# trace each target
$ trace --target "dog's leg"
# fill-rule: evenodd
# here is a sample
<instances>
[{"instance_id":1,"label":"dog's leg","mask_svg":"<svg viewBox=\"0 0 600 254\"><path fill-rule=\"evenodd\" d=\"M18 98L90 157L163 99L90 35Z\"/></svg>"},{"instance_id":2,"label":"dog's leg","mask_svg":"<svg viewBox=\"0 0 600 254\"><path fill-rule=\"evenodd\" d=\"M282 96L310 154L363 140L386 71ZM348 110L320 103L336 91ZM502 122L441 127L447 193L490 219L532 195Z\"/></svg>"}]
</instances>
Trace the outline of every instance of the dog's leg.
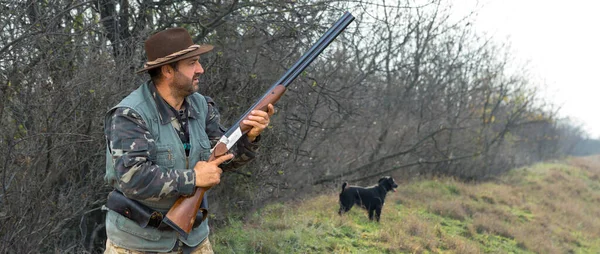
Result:
<instances>
[{"instance_id":1,"label":"dog's leg","mask_svg":"<svg viewBox=\"0 0 600 254\"><path fill-rule=\"evenodd\" d=\"M369 220L371 220L372 222L374 215L375 209L371 208L369 208L369 213L368 211L369 216Z\"/></svg>"},{"instance_id":2,"label":"dog's leg","mask_svg":"<svg viewBox=\"0 0 600 254\"><path fill-rule=\"evenodd\" d=\"M380 219L382 208L381 206L378 206L375 211L376 212L375 217L376 221L379 222L380 220Z\"/></svg>"}]
</instances>

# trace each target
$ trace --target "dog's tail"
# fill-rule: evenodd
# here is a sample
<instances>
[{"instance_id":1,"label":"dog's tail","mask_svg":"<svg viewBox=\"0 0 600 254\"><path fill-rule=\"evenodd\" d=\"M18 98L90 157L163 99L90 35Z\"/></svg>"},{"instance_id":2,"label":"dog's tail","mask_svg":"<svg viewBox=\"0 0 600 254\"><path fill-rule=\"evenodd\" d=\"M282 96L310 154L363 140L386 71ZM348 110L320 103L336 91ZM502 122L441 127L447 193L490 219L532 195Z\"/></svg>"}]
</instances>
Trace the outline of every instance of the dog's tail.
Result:
<instances>
[{"instance_id":1,"label":"dog's tail","mask_svg":"<svg viewBox=\"0 0 600 254\"><path fill-rule=\"evenodd\" d=\"M347 182L344 182L342 185L341 191L342 193L347 185Z\"/></svg>"}]
</instances>

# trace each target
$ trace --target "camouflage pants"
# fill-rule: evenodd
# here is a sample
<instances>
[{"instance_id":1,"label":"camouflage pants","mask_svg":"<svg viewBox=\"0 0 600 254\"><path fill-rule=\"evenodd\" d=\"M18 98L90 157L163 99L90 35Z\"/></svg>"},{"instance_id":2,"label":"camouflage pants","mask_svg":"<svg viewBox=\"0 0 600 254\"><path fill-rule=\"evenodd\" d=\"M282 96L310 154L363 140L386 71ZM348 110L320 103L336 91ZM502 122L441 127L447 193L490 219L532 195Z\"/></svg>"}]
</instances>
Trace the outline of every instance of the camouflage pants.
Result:
<instances>
[{"instance_id":1,"label":"camouflage pants","mask_svg":"<svg viewBox=\"0 0 600 254\"><path fill-rule=\"evenodd\" d=\"M107 239L106 246L106 248L104 254L144 254L145 252L130 250L116 246L111 241ZM190 254L212 254L214 253L212 249L212 247L208 238L206 238L197 248L193 250ZM168 252L166 253L173 254L179 254L184 253L180 250L178 251L176 250L172 252Z\"/></svg>"}]
</instances>

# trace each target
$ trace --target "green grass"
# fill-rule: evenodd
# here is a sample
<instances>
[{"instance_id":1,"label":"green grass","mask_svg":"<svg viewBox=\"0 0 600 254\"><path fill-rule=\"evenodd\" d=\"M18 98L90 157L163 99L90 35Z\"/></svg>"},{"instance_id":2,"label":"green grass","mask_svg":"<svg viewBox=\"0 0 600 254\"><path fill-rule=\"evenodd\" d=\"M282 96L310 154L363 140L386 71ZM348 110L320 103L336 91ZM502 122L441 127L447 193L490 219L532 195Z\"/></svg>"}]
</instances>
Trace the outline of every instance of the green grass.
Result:
<instances>
[{"instance_id":1,"label":"green grass","mask_svg":"<svg viewBox=\"0 0 600 254\"><path fill-rule=\"evenodd\" d=\"M337 216L337 192L328 193L300 203L289 204L283 203L272 204L256 212L244 223L232 218L223 226L214 229L211 238L216 253L600 253L600 166L598 157L572 158L563 162L543 163L513 170L493 183L468 184L450 179L423 180L401 185L396 193L388 193L380 224L368 220L366 211L354 208L344 216Z\"/></svg>"}]
</instances>

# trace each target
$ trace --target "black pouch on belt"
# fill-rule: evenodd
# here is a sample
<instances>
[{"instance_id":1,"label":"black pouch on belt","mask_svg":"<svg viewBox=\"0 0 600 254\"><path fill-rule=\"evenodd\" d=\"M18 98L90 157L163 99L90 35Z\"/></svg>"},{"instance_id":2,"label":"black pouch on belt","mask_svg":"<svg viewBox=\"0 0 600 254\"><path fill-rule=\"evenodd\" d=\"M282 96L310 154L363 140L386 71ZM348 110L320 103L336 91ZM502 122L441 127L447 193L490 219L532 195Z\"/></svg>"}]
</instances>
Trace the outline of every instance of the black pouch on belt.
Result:
<instances>
[{"instance_id":1,"label":"black pouch on belt","mask_svg":"<svg viewBox=\"0 0 600 254\"><path fill-rule=\"evenodd\" d=\"M149 226L158 228L163 217L162 213L154 210L134 200L130 199L126 197L119 191L114 190L110 192L108 197L106 207L122 215L127 218L132 220L139 224L141 227L145 227Z\"/></svg>"},{"instance_id":2,"label":"black pouch on belt","mask_svg":"<svg viewBox=\"0 0 600 254\"><path fill-rule=\"evenodd\" d=\"M134 200L127 198L120 192L114 189L108 196L106 207L137 223L142 227L154 227L160 230L174 230L162 222L163 218L163 214L148 207ZM197 227L206 217L206 213L200 213L196 214L196 219L193 228Z\"/></svg>"}]
</instances>

